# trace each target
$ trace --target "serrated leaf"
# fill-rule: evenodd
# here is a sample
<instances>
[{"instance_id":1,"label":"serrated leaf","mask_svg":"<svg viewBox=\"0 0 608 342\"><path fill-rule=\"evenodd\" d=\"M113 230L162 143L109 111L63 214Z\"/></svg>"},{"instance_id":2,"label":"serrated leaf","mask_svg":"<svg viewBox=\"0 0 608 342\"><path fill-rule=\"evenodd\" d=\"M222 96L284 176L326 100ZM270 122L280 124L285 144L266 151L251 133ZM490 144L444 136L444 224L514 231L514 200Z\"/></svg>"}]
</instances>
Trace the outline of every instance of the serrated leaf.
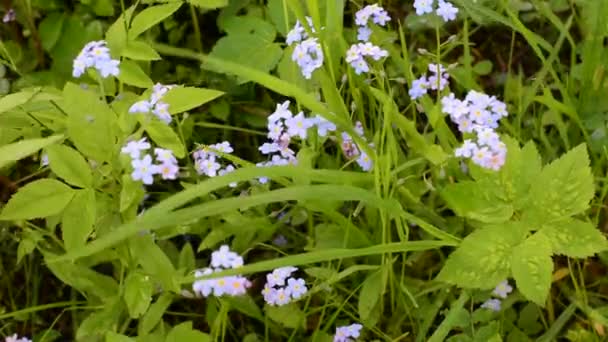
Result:
<instances>
[{"instance_id":1,"label":"serrated leaf","mask_svg":"<svg viewBox=\"0 0 608 342\"><path fill-rule=\"evenodd\" d=\"M129 242L129 246L132 255L142 267L147 274L154 277L155 280L162 283L164 290L179 292L179 287L175 282L176 273L173 265L170 260L160 247L155 242L150 234L144 234L133 238Z\"/></svg>"},{"instance_id":2,"label":"serrated leaf","mask_svg":"<svg viewBox=\"0 0 608 342\"><path fill-rule=\"evenodd\" d=\"M291 303L281 306L274 306L266 305L264 308L266 315L272 320L288 328L296 329L304 326L306 320L305 315L296 303Z\"/></svg>"},{"instance_id":3,"label":"serrated leaf","mask_svg":"<svg viewBox=\"0 0 608 342\"><path fill-rule=\"evenodd\" d=\"M361 288L358 303L358 312L361 322L366 325L375 326L379 318L375 313L379 313L376 308L383 296L385 291L386 281L386 276L385 267L378 270L373 272L372 272L366 277Z\"/></svg>"},{"instance_id":4,"label":"serrated leaf","mask_svg":"<svg viewBox=\"0 0 608 342\"><path fill-rule=\"evenodd\" d=\"M5 146L0 146L0 169L12 163L37 152L44 147L51 145L65 138L63 135L55 135L47 138L33 139L22 140Z\"/></svg>"},{"instance_id":5,"label":"serrated leaf","mask_svg":"<svg viewBox=\"0 0 608 342\"><path fill-rule=\"evenodd\" d=\"M185 155L185 150L183 145L180 139L173 129L166 124L158 120L153 120L148 123L145 128L151 139L158 145L166 149L170 149L174 154L177 158L183 158Z\"/></svg>"},{"instance_id":6,"label":"serrated leaf","mask_svg":"<svg viewBox=\"0 0 608 342\"><path fill-rule=\"evenodd\" d=\"M608 242L602 232L590 223L574 219L568 219L566 220L553 223L542 229L542 232L547 236L551 243L554 254L559 254L568 256L574 258L586 258L607 250L608 248Z\"/></svg>"},{"instance_id":7,"label":"serrated leaf","mask_svg":"<svg viewBox=\"0 0 608 342\"><path fill-rule=\"evenodd\" d=\"M505 203L496 193L496 188L490 180L483 179L475 182L467 181L447 185L441 192L442 198L447 202L448 206L460 216L487 223L500 223L509 220L513 214L513 208L509 203Z\"/></svg>"},{"instance_id":8,"label":"serrated leaf","mask_svg":"<svg viewBox=\"0 0 608 342\"><path fill-rule=\"evenodd\" d=\"M2 211L0 216L0 220L16 220L42 218L55 215L64 210L64 209L72 199L75 193L73 189L58 181L53 179L42 179L28 184L20 189L15 195L13 195Z\"/></svg>"},{"instance_id":9,"label":"serrated leaf","mask_svg":"<svg viewBox=\"0 0 608 342\"><path fill-rule=\"evenodd\" d=\"M183 2L173 2L173 3L148 7L134 17L129 30L129 38L134 39L139 35L170 16L180 8Z\"/></svg>"},{"instance_id":10,"label":"serrated leaf","mask_svg":"<svg viewBox=\"0 0 608 342\"><path fill-rule=\"evenodd\" d=\"M521 244L515 247L511 256L511 270L519 291L528 299L543 307L550 290L553 267L551 256L552 250L550 240L542 232L538 232L527 239Z\"/></svg>"},{"instance_id":11,"label":"serrated leaf","mask_svg":"<svg viewBox=\"0 0 608 342\"><path fill-rule=\"evenodd\" d=\"M188 2L194 5L202 8L211 9L215 9L223 7L228 6L228 0L188 0Z\"/></svg>"},{"instance_id":12,"label":"serrated leaf","mask_svg":"<svg viewBox=\"0 0 608 342\"><path fill-rule=\"evenodd\" d=\"M451 253L436 279L465 288L471 288L490 289L509 276L511 264L511 257L512 249L523 241L528 230L526 226L517 222L500 223L476 230L465 238L456 251Z\"/></svg>"},{"instance_id":13,"label":"serrated leaf","mask_svg":"<svg viewBox=\"0 0 608 342\"><path fill-rule=\"evenodd\" d=\"M91 168L82 155L77 151L64 145L55 145L46 149L49 161L49 165L52 171L59 177L71 185L83 188L90 187L92 186L93 181Z\"/></svg>"},{"instance_id":14,"label":"serrated leaf","mask_svg":"<svg viewBox=\"0 0 608 342\"><path fill-rule=\"evenodd\" d=\"M94 191L90 189L86 189L76 191L75 195L65 209L62 216L62 235L66 250L72 250L76 248L84 246L87 239L93 230L95 221L96 211L96 201Z\"/></svg>"},{"instance_id":15,"label":"serrated leaf","mask_svg":"<svg viewBox=\"0 0 608 342\"><path fill-rule=\"evenodd\" d=\"M171 293L165 292L158 298L156 302L151 305L149 309L139 321L138 334L141 336L145 335L151 331L160 321L164 313L168 308L172 301L173 297Z\"/></svg>"},{"instance_id":16,"label":"serrated leaf","mask_svg":"<svg viewBox=\"0 0 608 342\"><path fill-rule=\"evenodd\" d=\"M532 223L541 224L554 221L558 221L580 213L587 209L595 191L586 146L583 144L573 149L559 159L544 167L536 182L532 183L529 205L525 208L523 219Z\"/></svg>"},{"instance_id":17,"label":"serrated leaf","mask_svg":"<svg viewBox=\"0 0 608 342\"><path fill-rule=\"evenodd\" d=\"M159 54L150 45L145 42L141 41L128 41L126 48L122 52L122 56L126 57L133 60L145 61L160 60L161 58Z\"/></svg>"},{"instance_id":18,"label":"serrated leaf","mask_svg":"<svg viewBox=\"0 0 608 342\"><path fill-rule=\"evenodd\" d=\"M137 63L129 60L123 60L120 64L120 72L118 76L118 79L126 84L131 85L142 88L149 88L153 86L153 82L145 72L141 68Z\"/></svg>"},{"instance_id":19,"label":"serrated leaf","mask_svg":"<svg viewBox=\"0 0 608 342\"><path fill-rule=\"evenodd\" d=\"M173 327L167 336L165 342L202 342L213 341L209 335L196 330L192 329L192 322L185 322Z\"/></svg>"},{"instance_id":20,"label":"serrated leaf","mask_svg":"<svg viewBox=\"0 0 608 342\"><path fill-rule=\"evenodd\" d=\"M128 311L131 318L138 318L146 312L152 299L153 287L149 277L137 271L130 273L125 280L125 289L123 297L127 306Z\"/></svg>"},{"instance_id":21,"label":"serrated leaf","mask_svg":"<svg viewBox=\"0 0 608 342\"><path fill-rule=\"evenodd\" d=\"M116 114L109 108L107 104L101 101L98 94L91 91L85 90L72 83L67 83L64 89L64 98L63 109L69 115L66 123L69 137L74 143L77 149L86 156L94 160L99 163L106 161L110 161L115 152L116 138L116 129L115 125L117 121Z\"/></svg>"},{"instance_id":22,"label":"serrated leaf","mask_svg":"<svg viewBox=\"0 0 608 342\"><path fill-rule=\"evenodd\" d=\"M179 86L173 88L166 93L163 98L163 101L169 105L169 112L172 114L176 114L190 110L212 101L224 94L223 92L217 90L191 87L183 87Z\"/></svg>"}]
</instances>

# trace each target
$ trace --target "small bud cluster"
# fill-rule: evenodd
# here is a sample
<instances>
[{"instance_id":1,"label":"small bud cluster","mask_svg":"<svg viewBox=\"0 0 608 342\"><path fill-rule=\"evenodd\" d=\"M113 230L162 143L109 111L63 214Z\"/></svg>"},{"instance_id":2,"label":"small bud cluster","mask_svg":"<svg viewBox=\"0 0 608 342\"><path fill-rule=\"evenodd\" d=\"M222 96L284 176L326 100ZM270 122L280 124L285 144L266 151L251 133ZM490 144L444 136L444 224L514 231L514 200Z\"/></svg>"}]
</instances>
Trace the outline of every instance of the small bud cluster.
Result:
<instances>
[{"instance_id":1,"label":"small bud cluster","mask_svg":"<svg viewBox=\"0 0 608 342\"><path fill-rule=\"evenodd\" d=\"M172 120L171 116L169 112L169 104L162 101L163 96L171 89L175 86L171 85L163 85L158 83L152 88L152 93L149 100L143 100L135 103L129 108L129 113L144 113L149 114L151 113L159 119L167 124L169 124Z\"/></svg>"}]
</instances>

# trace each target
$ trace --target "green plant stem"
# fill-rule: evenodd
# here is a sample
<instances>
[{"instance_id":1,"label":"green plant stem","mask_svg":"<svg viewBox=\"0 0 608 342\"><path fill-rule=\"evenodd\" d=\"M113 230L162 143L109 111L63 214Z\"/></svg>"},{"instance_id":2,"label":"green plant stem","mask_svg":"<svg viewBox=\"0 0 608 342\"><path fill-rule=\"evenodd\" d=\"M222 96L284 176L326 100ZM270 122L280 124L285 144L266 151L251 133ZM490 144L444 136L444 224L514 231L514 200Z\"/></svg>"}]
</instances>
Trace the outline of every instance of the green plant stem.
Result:
<instances>
[{"instance_id":1,"label":"green plant stem","mask_svg":"<svg viewBox=\"0 0 608 342\"><path fill-rule=\"evenodd\" d=\"M460 296L457 301L452 304L449 312L437 329L428 340L428 342L437 342L444 341L447 336L453 327L455 321L457 320L459 312L464 306L465 303L469 300L470 296L467 291L462 291Z\"/></svg>"}]
</instances>

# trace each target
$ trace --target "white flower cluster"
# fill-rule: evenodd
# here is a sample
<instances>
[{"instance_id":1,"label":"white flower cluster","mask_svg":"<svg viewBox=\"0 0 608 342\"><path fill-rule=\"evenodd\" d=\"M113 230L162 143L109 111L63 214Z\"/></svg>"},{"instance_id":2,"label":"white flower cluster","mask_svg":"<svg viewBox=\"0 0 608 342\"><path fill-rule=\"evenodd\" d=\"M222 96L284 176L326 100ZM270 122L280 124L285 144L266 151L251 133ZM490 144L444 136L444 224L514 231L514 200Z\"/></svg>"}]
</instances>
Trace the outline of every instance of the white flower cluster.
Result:
<instances>
[{"instance_id":1,"label":"white flower cluster","mask_svg":"<svg viewBox=\"0 0 608 342\"><path fill-rule=\"evenodd\" d=\"M360 336L360 332L363 325L355 323L348 326L337 327L334 337L333 342L348 342L353 341Z\"/></svg>"},{"instance_id":2,"label":"white flower cluster","mask_svg":"<svg viewBox=\"0 0 608 342\"><path fill-rule=\"evenodd\" d=\"M366 6L355 14L355 21L358 26L358 35L357 37L359 41L365 42L369 41L372 31L368 25L370 18L372 19L372 22L380 26L386 26L387 22L391 20L388 14L388 12L378 5L376 4Z\"/></svg>"},{"instance_id":3,"label":"white flower cluster","mask_svg":"<svg viewBox=\"0 0 608 342\"><path fill-rule=\"evenodd\" d=\"M297 21L293 29L287 35L286 43L290 46L295 43L297 43L292 54L292 60L296 62L300 68L303 76L307 79L311 78L314 71L323 66L324 56L322 48L316 37L309 37L305 29L301 23ZM306 17L308 24L314 34L314 26L311 17Z\"/></svg>"},{"instance_id":4,"label":"white flower cluster","mask_svg":"<svg viewBox=\"0 0 608 342\"><path fill-rule=\"evenodd\" d=\"M449 75L446 71L446 68L441 65L435 64L429 64L428 68L431 74L430 76L424 75L417 79L413 81L412 86L409 90L409 95L413 100L417 99L421 97L427 93L429 89L434 90L442 90L448 85L449 81Z\"/></svg>"},{"instance_id":5,"label":"white flower cluster","mask_svg":"<svg viewBox=\"0 0 608 342\"><path fill-rule=\"evenodd\" d=\"M205 146L193 153L193 155L195 162L195 167L198 173L211 177L222 176L235 170L234 165L230 164L226 165L223 169L220 161L223 159L216 153L219 152L225 154L230 154L234 151L229 141L225 141L223 142ZM231 183L229 187L236 187L237 183Z\"/></svg>"},{"instance_id":6,"label":"white flower cluster","mask_svg":"<svg viewBox=\"0 0 608 342\"><path fill-rule=\"evenodd\" d=\"M495 296L503 299L507 298L508 294L510 294L513 290L512 286L511 286L506 279L496 286L492 293ZM487 309L497 312L501 310L501 299L491 298L482 304L481 307Z\"/></svg>"},{"instance_id":7,"label":"white flower cluster","mask_svg":"<svg viewBox=\"0 0 608 342\"><path fill-rule=\"evenodd\" d=\"M450 115L451 120L458 125L458 129L464 133L476 133L476 142L466 138L463 145L454 152L457 157L471 158L475 164L485 168L496 170L500 169L505 162L507 150L505 144L501 141L499 135L494 131L498 126L499 120L508 115L506 104L496 99L496 97L487 95L476 91L470 91L464 100L458 100L452 92L447 96L443 97L441 101L443 112Z\"/></svg>"},{"instance_id":8,"label":"white flower cluster","mask_svg":"<svg viewBox=\"0 0 608 342\"><path fill-rule=\"evenodd\" d=\"M346 58L346 62L350 64L355 70L355 73L359 75L359 74L369 72L369 66L364 57L371 57L373 60L378 61L384 57L388 57L388 51L385 50L368 42L366 43L360 43L352 45L347 52Z\"/></svg>"},{"instance_id":9,"label":"white flower cluster","mask_svg":"<svg viewBox=\"0 0 608 342\"><path fill-rule=\"evenodd\" d=\"M234 296L243 295L251 285L250 281L242 276L239 275L235 276L231 276L214 279L200 280L195 281L192 286L194 293L204 297L212 295L217 297L225 295ZM244 265L242 257L231 251L227 245L223 245L216 251L212 252L210 267L195 271L195 277L197 278L208 275L228 269L238 268Z\"/></svg>"},{"instance_id":10,"label":"white flower cluster","mask_svg":"<svg viewBox=\"0 0 608 342\"><path fill-rule=\"evenodd\" d=\"M444 0L438 0L438 6L436 10L434 8L435 0L414 0L414 6L417 15L422 15L434 12L439 16L446 22L456 19L457 14L459 10L449 2Z\"/></svg>"},{"instance_id":11,"label":"white flower cluster","mask_svg":"<svg viewBox=\"0 0 608 342\"><path fill-rule=\"evenodd\" d=\"M369 156L365 152L361 150L350 135L345 132L341 132L342 140L341 147L344 154L347 158L352 159L357 158L356 163L365 171L370 171L373 166L373 162ZM356 122L355 130L360 137L365 141L366 139L364 135L363 128L361 122ZM368 146L373 147L373 143Z\"/></svg>"},{"instance_id":12,"label":"white flower cluster","mask_svg":"<svg viewBox=\"0 0 608 342\"><path fill-rule=\"evenodd\" d=\"M28 338L25 337L19 338L20 337L16 334L11 335L13 336L8 336L5 338L5 342L31 342L33 341Z\"/></svg>"},{"instance_id":13,"label":"white flower cluster","mask_svg":"<svg viewBox=\"0 0 608 342\"><path fill-rule=\"evenodd\" d=\"M121 153L130 155L133 169L131 176L133 180L137 181L141 180L144 184L149 185L153 184L153 179L154 175L159 174L165 180L172 180L176 179L179 171L177 161L172 151L168 149L155 148L154 151L158 164L153 164L152 156L147 153L141 158L141 152L150 149L151 146L144 136L143 139L131 141L121 149Z\"/></svg>"},{"instance_id":14,"label":"white flower cluster","mask_svg":"<svg viewBox=\"0 0 608 342\"><path fill-rule=\"evenodd\" d=\"M355 73L358 74L369 72L369 66L364 57L370 57L376 61L388 56L388 52L369 42L372 31L368 25L370 18L375 25L386 26L387 22L391 20L386 11L381 7L376 4L369 5L358 11L355 15L355 21L358 26L358 34L357 38L361 43L353 44L346 53L346 61L355 69Z\"/></svg>"},{"instance_id":15,"label":"white flower cluster","mask_svg":"<svg viewBox=\"0 0 608 342\"><path fill-rule=\"evenodd\" d=\"M297 279L290 276L293 272L297 271L297 268L289 266L287 267L277 268L266 276L267 281L262 292L264 299L269 305L278 306L286 305L292 301L300 298L307 293L308 289L305 284L304 279L300 278Z\"/></svg>"},{"instance_id":16,"label":"white flower cluster","mask_svg":"<svg viewBox=\"0 0 608 342\"><path fill-rule=\"evenodd\" d=\"M103 78L106 78L111 75L115 76L119 76L119 67L120 61L111 58L109 49L107 47L105 41L93 41L86 44L82 50L73 62L73 77L79 77L85 72L87 68L93 67L100 73Z\"/></svg>"},{"instance_id":17,"label":"white flower cluster","mask_svg":"<svg viewBox=\"0 0 608 342\"><path fill-rule=\"evenodd\" d=\"M159 119L167 124L168 124L173 120L169 112L169 105L162 101L163 96L171 89L175 86L173 85L163 85L158 83L152 88L152 93L149 100L145 100L139 101L133 104L129 109L129 113L144 113L148 114L151 113Z\"/></svg>"},{"instance_id":18,"label":"white flower cluster","mask_svg":"<svg viewBox=\"0 0 608 342\"><path fill-rule=\"evenodd\" d=\"M316 126L319 136L324 137L330 132L337 130L334 124L318 115L313 118L305 118L303 111L294 116L289 108L290 102L286 101L281 104L277 104L276 110L268 118L268 137L271 141L265 143L259 147L260 152L265 155L269 155L271 159L265 162L257 163L257 167L278 166L298 163L294 151L289 148L292 138L306 139L308 135L308 129ZM259 181L264 184L269 180L265 177L261 177Z\"/></svg>"}]
</instances>

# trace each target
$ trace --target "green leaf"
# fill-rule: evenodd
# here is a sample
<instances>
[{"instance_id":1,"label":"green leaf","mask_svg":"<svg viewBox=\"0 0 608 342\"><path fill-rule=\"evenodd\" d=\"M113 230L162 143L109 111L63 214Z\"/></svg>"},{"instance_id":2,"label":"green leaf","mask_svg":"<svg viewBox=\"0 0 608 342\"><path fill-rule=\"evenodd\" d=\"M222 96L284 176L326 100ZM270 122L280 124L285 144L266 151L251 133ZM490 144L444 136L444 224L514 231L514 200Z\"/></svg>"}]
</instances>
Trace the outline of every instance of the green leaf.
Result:
<instances>
[{"instance_id":1,"label":"green leaf","mask_svg":"<svg viewBox=\"0 0 608 342\"><path fill-rule=\"evenodd\" d=\"M510 273L512 249L524 240L528 229L525 225L517 222L505 222L507 223L493 225L476 230L465 238L456 251L452 252L436 279L465 288L491 289L497 284L508 277Z\"/></svg>"},{"instance_id":2,"label":"green leaf","mask_svg":"<svg viewBox=\"0 0 608 342\"><path fill-rule=\"evenodd\" d=\"M112 53L116 56L122 55L122 51L126 48L127 44L127 32L126 28L136 6L132 6L119 16L119 17L108 29L106 33L106 38L107 44ZM131 39L135 39L135 37L130 37Z\"/></svg>"},{"instance_id":3,"label":"green leaf","mask_svg":"<svg viewBox=\"0 0 608 342\"><path fill-rule=\"evenodd\" d=\"M4 146L0 146L0 169L12 163L35 153L45 147L60 141L65 138L63 135L55 135L47 138L29 139L20 141Z\"/></svg>"},{"instance_id":4,"label":"green leaf","mask_svg":"<svg viewBox=\"0 0 608 342\"><path fill-rule=\"evenodd\" d=\"M543 307L550 290L553 265L551 257L552 249L550 240L542 232L538 232L527 239L521 244L515 247L511 256L511 270L519 291L528 299Z\"/></svg>"},{"instance_id":5,"label":"green leaf","mask_svg":"<svg viewBox=\"0 0 608 342\"><path fill-rule=\"evenodd\" d=\"M246 295L244 296L230 296L223 299L233 308L242 313L248 316L256 319L260 321L264 321L264 317L262 312L253 299L250 296Z\"/></svg>"},{"instance_id":6,"label":"green leaf","mask_svg":"<svg viewBox=\"0 0 608 342\"><path fill-rule=\"evenodd\" d=\"M185 322L173 327L173 328L168 334L166 338L165 342L203 342L212 341L211 337L207 334L192 329L192 322Z\"/></svg>"},{"instance_id":7,"label":"green leaf","mask_svg":"<svg viewBox=\"0 0 608 342\"><path fill-rule=\"evenodd\" d=\"M154 241L152 235L143 233L145 234L131 238L129 244L131 254L143 268L145 272L154 277L155 280L161 282L165 291L172 291L179 292L179 287L175 281L176 272L173 265L167 256L159 246Z\"/></svg>"},{"instance_id":8,"label":"green leaf","mask_svg":"<svg viewBox=\"0 0 608 342\"><path fill-rule=\"evenodd\" d=\"M379 304L385 292L386 278L387 273L385 268L382 268L370 273L364 281L360 293L358 303L358 311L361 322L367 326L375 326L379 319L379 311L377 307Z\"/></svg>"},{"instance_id":9,"label":"green leaf","mask_svg":"<svg viewBox=\"0 0 608 342\"><path fill-rule=\"evenodd\" d=\"M126 84L131 85L142 88L148 88L153 86L153 82L137 63L129 60L123 60L120 64L120 72L117 78Z\"/></svg>"},{"instance_id":10,"label":"green leaf","mask_svg":"<svg viewBox=\"0 0 608 342\"><path fill-rule=\"evenodd\" d=\"M135 340L127 336L109 331L106 334L105 342L131 342L135 341Z\"/></svg>"},{"instance_id":11,"label":"green leaf","mask_svg":"<svg viewBox=\"0 0 608 342\"><path fill-rule=\"evenodd\" d=\"M169 112L172 114L176 114L190 110L212 101L225 94L223 92L211 89L198 88L192 87L184 87L181 86L173 88L166 93L163 98L163 101L169 105Z\"/></svg>"},{"instance_id":12,"label":"green leaf","mask_svg":"<svg viewBox=\"0 0 608 342\"><path fill-rule=\"evenodd\" d=\"M169 4L152 6L145 9L134 17L129 30L129 38L134 39L139 35L170 16L180 8L183 2L174 2Z\"/></svg>"},{"instance_id":13,"label":"green leaf","mask_svg":"<svg viewBox=\"0 0 608 342\"><path fill-rule=\"evenodd\" d=\"M64 98L63 109L69 115L66 123L69 137L74 143L77 149L86 156L99 163L107 161L111 161L113 156L116 152L116 126L117 119L116 115L109 107L106 103L102 102L98 95L91 91L87 91L72 83L67 83L64 89Z\"/></svg>"},{"instance_id":14,"label":"green leaf","mask_svg":"<svg viewBox=\"0 0 608 342\"><path fill-rule=\"evenodd\" d=\"M44 237L40 232L33 230L25 229L21 237L17 251L17 264L19 264L24 257L32 253L37 246L38 242L43 241Z\"/></svg>"},{"instance_id":15,"label":"green leaf","mask_svg":"<svg viewBox=\"0 0 608 342\"><path fill-rule=\"evenodd\" d=\"M45 149L48 155L50 168L56 175L71 185L83 188L92 186L93 181L91 169L89 165L79 152L71 148L64 145L56 145Z\"/></svg>"},{"instance_id":16,"label":"green leaf","mask_svg":"<svg viewBox=\"0 0 608 342\"><path fill-rule=\"evenodd\" d=\"M357 227L353 225L348 226L335 224L320 224L315 227L315 249L340 248L354 248L368 246L370 243L368 239L362 231Z\"/></svg>"},{"instance_id":17,"label":"green leaf","mask_svg":"<svg viewBox=\"0 0 608 342\"><path fill-rule=\"evenodd\" d=\"M164 313L168 308L172 302L173 296L170 292L165 292L158 298L156 302L151 305L149 309L140 320L138 330L138 335L143 336L150 332L160 321Z\"/></svg>"},{"instance_id":18,"label":"green leaf","mask_svg":"<svg viewBox=\"0 0 608 342\"><path fill-rule=\"evenodd\" d=\"M152 299L153 287L149 277L137 271L129 273L125 281L125 290L123 295L129 314L131 318L138 318L145 313L150 305Z\"/></svg>"},{"instance_id":19,"label":"green leaf","mask_svg":"<svg viewBox=\"0 0 608 342\"><path fill-rule=\"evenodd\" d=\"M59 12L53 12L41 21L39 25L38 30L43 48L47 51L50 51L55 45L59 39L61 35L63 26L65 19L65 13Z\"/></svg>"},{"instance_id":20,"label":"green leaf","mask_svg":"<svg viewBox=\"0 0 608 342\"><path fill-rule=\"evenodd\" d=\"M179 255L178 268L187 272L189 272L196 268L196 260L192 246L190 243L186 243L182 248Z\"/></svg>"},{"instance_id":21,"label":"green leaf","mask_svg":"<svg viewBox=\"0 0 608 342\"><path fill-rule=\"evenodd\" d=\"M27 103L35 96L36 92L28 91L24 91L7 95L0 98L0 114L25 104Z\"/></svg>"},{"instance_id":22,"label":"green leaf","mask_svg":"<svg viewBox=\"0 0 608 342\"><path fill-rule=\"evenodd\" d=\"M530 190L531 194L529 205L525 209L523 218L531 223L540 224L560 220L581 213L587 209L595 191L586 147L583 143L543 169L539 178L532 185Z\"/></svg>"},{"instance_id":23,"label":"green leaf","mask_svg":"<svg viewBox=\"0 0 608 342\"><path fill-rule=\"evenodd\" d=\"M158 120L154 120L149 122L145 128L151 139L158 145L164 148L172 150L174 154L177 158L183 158L185 155L185 149L180 139L173 129L165 123Z\"/></svg>"},{"instance_id":24,"label":"green leaf","mask_svg":"<svg viewBox=\"0 0 608 342\"><path fill-rule=\"evenodd\" d=\"M64 210L62 218L62 235L66 250L72 250L78 247L82 247L93 230L96 216L96 202L94 190L90 189L78 190L69 204Z\"/></svg>"},{"instance_id":25,"label":"green leaf","mask_svg":"<svg viewBox=\"0 0 608 342\"><path fill-rule=\"evenodd\" d=\"M81 322L76 333L75 340L78 341L91 341L89 340L97 341L107 332L112 330L117 325L121 315L122 307L121 302L118 297L110 297L105 306L100 310L94 311Z\"/></svg>"},{"instance_id":26,"label":"green leaf","mask_svg":"<svg viewBox=\"0 0 608 342\"><path fill-rule=\"evenodd\" d=\"M196 6L208 9L214 9L223 7L228 6L228 0L188 0L188 2Z\"/></svg>"},{"instance_id":27,"label":"green leaf","mask_svg":"<svg viewBox=\"0 0 608 342\"><path fill-rule=\"evenodd\" d=\"M268 0L267 10L271 20L274 24L280 34L285 37L292 27L295 22L295 17L287 5L287 2L283 0ZM287 14L287 17L284 16Z\"/></svg>"},{"instance_id":28,"label":"green leaf","mask_svg":"<svg viewBox=\"0 0 608 342\"><path fill-rule=\"evenodd\" d=\"M143 41L129 41L126 48L122 52L122 56L129 58L133 60L145 61L160 60L161 58L160 56L150 45Z\"/></svg>"},{"instance_id":29,"label":"green leaf","mask_svg":"<svg viewBox=\"0 0 608 342\"><path fill-rule=\"evenodd\" d=\"M130 174L126 174L122 176L122 187L120 195L120 211L121 213L127 210L133 206L138 204L142 200L145 195L145 192L140 182L133 180Z\"/></svg>"},{"instance_id":30,"label":"green leaf","mask_svg":"<svg viewBox=\"0 0 608 342\"><path fill-rule=\"evenodd\" d=\"M440 194L447 203L449 207L453 210L460 216L487 223L497 223L504 222L510 219L513 214L513 208L510 204L503 202L496 192L496 188L491 181L481 180L476 182L468 181L447 185Z\"/></svg>"},{"instance_id":31,"label":"green leaf","mask_svg":"<svg viewBox=\"0 0 608 342\"><path fill-rule=\"evenodd\" d=\"M266 305L264 308L265 313L271 320L280 324L288 328L296 329L301 328L305 325L306 320L306 316L305 314L296 303L293 302L286 305L280 306L274 306Z\"/></svg>"},{"instance_id":32,"label":"green leaf","mask_svg":"<svg viewBox=\"0 0 608 342\"><path fill-rule=\"evenodd\" d=\"M28 184L20 189L10 200L4 208L0 216L0 220L16 220L42 218L59 214L68 204L72 199L75 193L74 190L59 181L51 179L41 179Z\"/></svg>"},{"instance_id":33,"label":"green leaf","mask_svg":"<svg viewBox=\"0 0 608 342\"><path fill-rule=\"evenodd\" d=\"M56 277L64 283L83 293L86 296L93 295L103 301L110 299L118 293L118 286L116 282L113 278L96 272L86 267L73 263L56 263L51 265L47 263L47 266ZM45 261L54 256L49 253L45 253Z\"/></svg>"},{"instance_id":34,"label":"green leaf","mask_svg":"<svg viewBox=\"0 0 608 342\"><path fill-rule=\"evenodd\" d=\"M608 242L602 232L590 223L574 219L565 219L567 220L552 223L541 230L550 240L554 254L559 254L568 256L574 258L586 258L607 250L608 248Z\"/></svg>"}]
</instances>

